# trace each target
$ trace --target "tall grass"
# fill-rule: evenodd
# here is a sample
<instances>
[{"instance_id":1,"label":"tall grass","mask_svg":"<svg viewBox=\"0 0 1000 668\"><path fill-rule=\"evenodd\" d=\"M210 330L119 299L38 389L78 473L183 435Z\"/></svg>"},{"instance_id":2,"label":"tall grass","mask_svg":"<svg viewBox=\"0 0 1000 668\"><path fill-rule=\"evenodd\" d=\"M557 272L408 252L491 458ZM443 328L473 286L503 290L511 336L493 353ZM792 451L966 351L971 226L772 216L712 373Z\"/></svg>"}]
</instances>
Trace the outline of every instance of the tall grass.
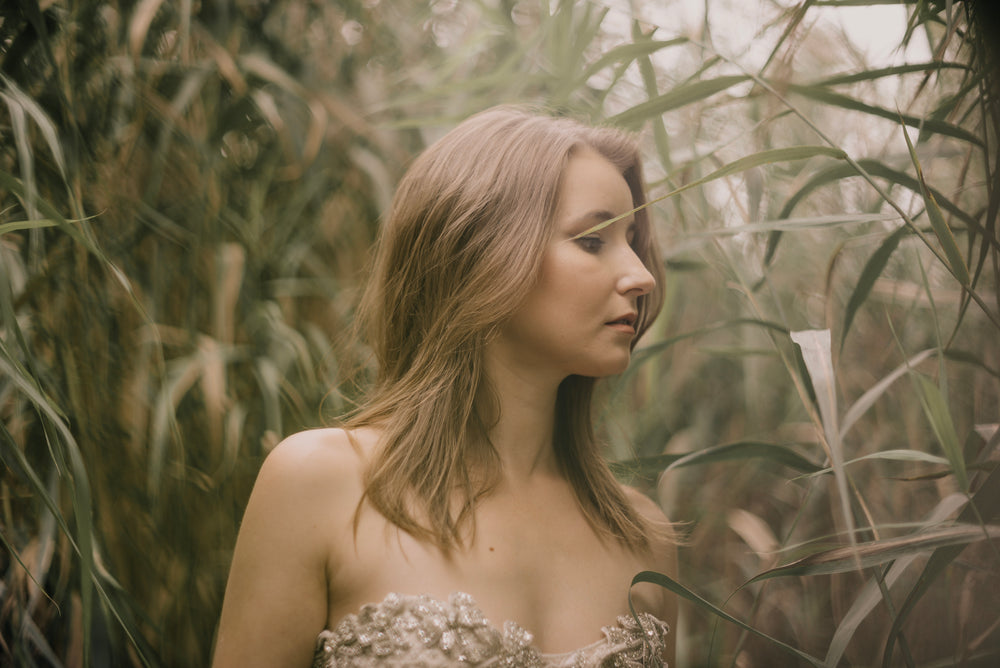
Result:
<instances>
[{"instance_id":1,"label":"tall grass","mask_svg":"<svg viewBox=\"0 0 1000 668\"><path fill-rule=\"evenodd\" d=\"M280 437L346 409L363 381L367 353L346 334L379 216L410 157L460 117L495 103L528 102L641 131L668 270L666 310L629 371L610 386L601 420L617 469L690 527L679 582L644 574L686 598L678 640L679 665L993 665L1000 653L997 543L1000 341L997 130L1000 125L989 3L910 3L905 41L927 45L925 56L888 65L870 63L825 20L857 2L759 3L760 30L744 52L724 37L730 5L709 3L700 24L680 32L669 11L590 2L438 2L408 9L384 2L169 3L145 1L8 3L0 11L0 206L0 538L0 662L22 665L201 665L207 661L240 514L261 459Z\"/></svg>"}]
</instances>

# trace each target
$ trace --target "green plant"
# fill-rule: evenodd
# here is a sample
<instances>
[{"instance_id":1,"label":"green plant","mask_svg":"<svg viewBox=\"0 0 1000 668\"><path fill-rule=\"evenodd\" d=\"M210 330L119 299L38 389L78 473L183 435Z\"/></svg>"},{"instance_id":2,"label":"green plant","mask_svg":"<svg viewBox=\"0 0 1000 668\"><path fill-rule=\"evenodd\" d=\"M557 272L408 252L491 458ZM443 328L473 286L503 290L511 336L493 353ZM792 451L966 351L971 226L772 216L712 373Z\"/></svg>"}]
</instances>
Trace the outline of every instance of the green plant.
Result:
<instances>
[{"instance_id":1,"label":"green plant","mask_svg":"<svg viewBox=\"0 0 1000 668\"><path fill-rule=\"evenodd\" d=\"M998 100L987 2L914 2L900 8L909 24L899 46L926 44L926 55L872 65L827 20L863 2L759 3L759 31L741 52L715 38L731 17L726 3L705 3L702 21L681 32L675 14L595 2L486 0L405 9L386 1L200 3L117 0L40 3L23 1L0 8L0 538L0 661L28 665L200 665L209 653L239 516L261 459L279 437L345 410L365 377L366 352L346 335L380 213L409 158L456 119L495 103L527 102L641 131L668 270L666 309L629 370L610 387L602 423L617 469L689 526L679 583L644 575L688 597L679 644L681 665L787 665L793 660L820 665L988 665L1000 651L996 601L1000 368Z\"/></svg>"}]
</instances>

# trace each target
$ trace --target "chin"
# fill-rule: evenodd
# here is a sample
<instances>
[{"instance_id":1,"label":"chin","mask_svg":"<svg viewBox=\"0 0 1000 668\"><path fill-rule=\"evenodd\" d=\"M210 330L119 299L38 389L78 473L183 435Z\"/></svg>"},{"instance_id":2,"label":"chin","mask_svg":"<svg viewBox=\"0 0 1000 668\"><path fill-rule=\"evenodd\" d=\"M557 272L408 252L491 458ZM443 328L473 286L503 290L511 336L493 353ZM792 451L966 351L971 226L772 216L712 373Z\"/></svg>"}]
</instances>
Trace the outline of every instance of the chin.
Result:
<instances>
[{"instance_id":1,"label":"chin","mask_svg":"<svg viewBox=\"0 0 1000 668\"><path fill-rule=\"evenodd\" d=\"M625 355L619 358L615 359L602 360L601 362L590 365L586 372L579 373L575 374L595 378L603 378L618 375L624 372L628 367L630 360L630 356L627 352Z\"/></svg>"}]
</instances>

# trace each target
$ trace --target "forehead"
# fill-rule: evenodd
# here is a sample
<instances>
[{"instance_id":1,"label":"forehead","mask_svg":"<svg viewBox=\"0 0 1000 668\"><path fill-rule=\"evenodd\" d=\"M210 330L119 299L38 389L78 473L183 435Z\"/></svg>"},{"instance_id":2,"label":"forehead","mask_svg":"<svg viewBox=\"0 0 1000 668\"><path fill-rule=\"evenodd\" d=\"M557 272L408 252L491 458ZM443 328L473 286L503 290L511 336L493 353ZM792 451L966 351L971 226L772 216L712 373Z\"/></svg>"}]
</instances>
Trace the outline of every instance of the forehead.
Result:
<instances>
[{"instance_id":1,"label":"forehead","mask_svg":"<svg viewBox=\"0 0 1000 668\"><path fill-rule=\"evenodd\" d=\"M632 209L634 205L630 188L624 177L616 166L595 150L586 146L581 146L573 151L568 159L560 179L555 220L556 224L571 225L577 221L599 218L596 222L620 215Z\"/></svg>"}]
</instances>

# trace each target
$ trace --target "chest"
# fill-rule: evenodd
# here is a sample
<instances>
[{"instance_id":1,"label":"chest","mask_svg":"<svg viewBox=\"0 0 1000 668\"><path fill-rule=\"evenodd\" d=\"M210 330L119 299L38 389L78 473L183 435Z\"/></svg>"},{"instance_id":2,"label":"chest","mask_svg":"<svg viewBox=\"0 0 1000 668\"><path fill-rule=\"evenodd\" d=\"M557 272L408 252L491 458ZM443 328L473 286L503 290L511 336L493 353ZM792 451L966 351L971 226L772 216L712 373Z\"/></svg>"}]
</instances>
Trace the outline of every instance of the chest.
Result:
<instances>
[{"instance_id":1,"label":"chest","mask_svg":"<svg viewBox=\"0 0 1000 668\"><path fill-rule=\"evenodd\" d=\"M381 600L388 593L427 594L443 601L455 592L471 593L486 616L497 625L513 620L533 634L539 646L554 652L569 650L597 640L600 628L628 611L628 585L633 575L649 565L611 539L603 539L594 531L574 499L552 495L544 500L503 497L483 503L477 508L475 530L466 546L448 553L388 526L381 517L362 518L354 548L355 557L345 561L331 585L329 623L355 611L365 603Z\"/></svg>"}]
</instances>

